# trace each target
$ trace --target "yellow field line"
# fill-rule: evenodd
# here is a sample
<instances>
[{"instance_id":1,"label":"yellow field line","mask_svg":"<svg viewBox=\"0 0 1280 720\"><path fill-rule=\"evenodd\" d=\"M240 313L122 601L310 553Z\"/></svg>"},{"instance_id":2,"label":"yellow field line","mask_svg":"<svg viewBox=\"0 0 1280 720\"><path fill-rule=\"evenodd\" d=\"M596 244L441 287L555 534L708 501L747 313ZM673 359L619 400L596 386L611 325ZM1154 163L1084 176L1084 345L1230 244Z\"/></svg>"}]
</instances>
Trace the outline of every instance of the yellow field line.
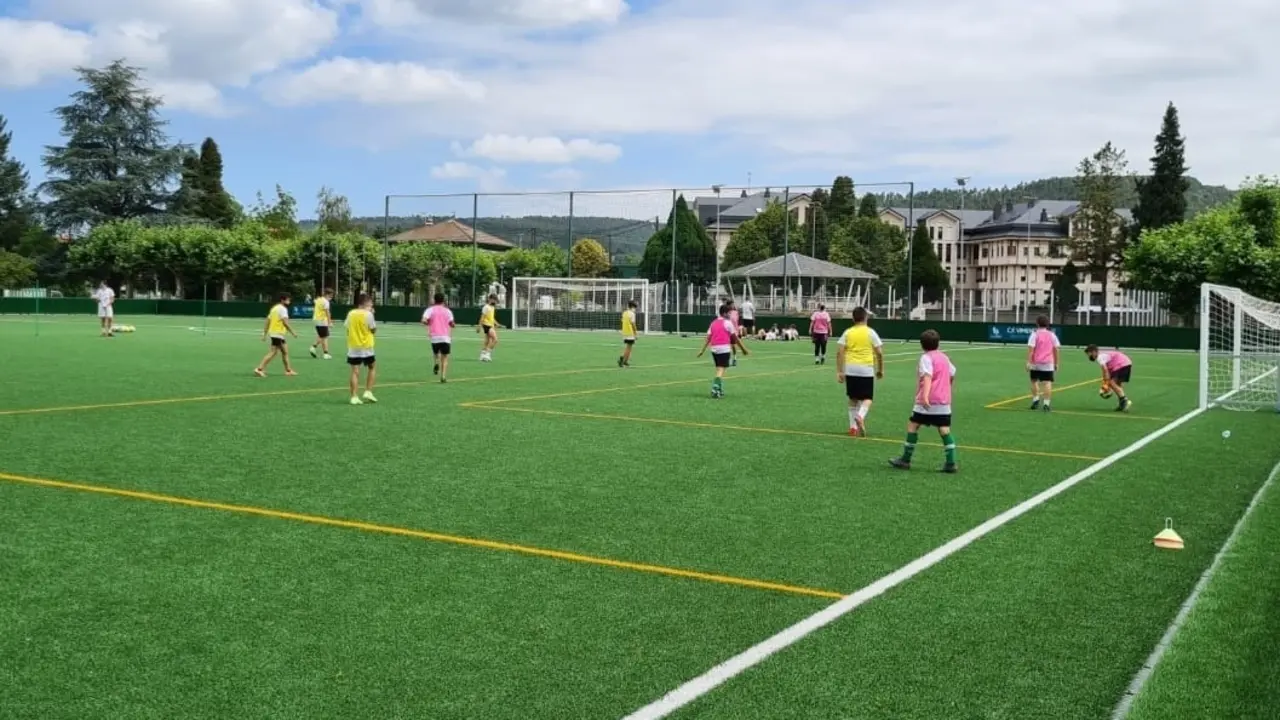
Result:
<instances>
[{"instance_id":1,"label":"yellow field line","mask_svg":"<svg viewBox=\"0 0 1280 720\"><path fill-rule=\"evenodd\" d=\"M350 520L249 506L207 501L147 492L121 489L97 485L36 478L0 473L0 480L40 487L54 488L261 517L420 539L434 542L564 561L739 587L832 599L843 598L843 593L794 585L621 560L491 540Z\"/></svg>"},{"instance_id":2,"label":"yellow field line","mask_svg":"<svg viewBox=\"0 0 1280 720\"><path fill-rule=\"evenodd\" d=\"M812 437L845 440L852 442L871 442L901 445L902 441L888 438L867 437L852 439L845 434L829 433L781 428L771 428L621 415L550 410L537 408L513 407L490 404L464 404L460 406L475 409L502 411L572 418L642 423L704 429L737 431L780 435ZM1002 454L1086 461L1101 461L1101 456L1036 451L969 445L962 445L961 450ZM938 444L919 443L927 446L942 447Z\"/></svg>"},{"instance_id":3,"label":"yellow field line","mask_svg":"<svg viewBox=\"0 0 1280 720\"><path fill-rule=\"evenodd\" d=\"M1075 411L1054 409L1051 414L1056 415L1061 415L1095 417L1169 422L1177 418L1170 417L1135 415L1126 412L1102 411ZM985 409L998 411L1013 412L1029 412L1021 408L994 407Z\"/></svg>"},{"instance_id":4,"label":"yellow field line","mask_svg":"<svg viewBox=\"0 0 1280 720\"><path fill-rule=\"evenodd\" d=\"M1005 399L984 406L985 409L997 409L1015 402L1032 399L1034 395L1028 394L1018 396ZM1097 378L1089 380L1075 383L1070 385L1060 386L1056 386L1052 389L1055 394L1061 392L1093 384L1097 384L1101 381Z\"/></svg>"}]
</instances>

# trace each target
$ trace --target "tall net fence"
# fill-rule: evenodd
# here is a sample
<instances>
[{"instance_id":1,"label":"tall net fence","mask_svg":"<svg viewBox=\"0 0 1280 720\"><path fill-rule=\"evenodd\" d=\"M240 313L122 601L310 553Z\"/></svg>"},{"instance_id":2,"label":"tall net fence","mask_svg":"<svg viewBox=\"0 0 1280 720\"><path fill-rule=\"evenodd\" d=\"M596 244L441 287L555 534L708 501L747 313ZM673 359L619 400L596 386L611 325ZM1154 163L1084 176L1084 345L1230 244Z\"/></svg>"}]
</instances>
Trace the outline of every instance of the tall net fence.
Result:
<instances>
[{"instance_id":1,"label":"tall net fence","mask_svg":"<svg viewBox=\"0 0 1280 720\"><path fill-rule=\"evenodd\" d=\"M1255 297L1237 288L1207 284L1202 287L1201 306L1200 391L1201 406L1214 406L1237 410L1269 409L1280 413L1280 304Z\"/></svg>"}]
</instances>

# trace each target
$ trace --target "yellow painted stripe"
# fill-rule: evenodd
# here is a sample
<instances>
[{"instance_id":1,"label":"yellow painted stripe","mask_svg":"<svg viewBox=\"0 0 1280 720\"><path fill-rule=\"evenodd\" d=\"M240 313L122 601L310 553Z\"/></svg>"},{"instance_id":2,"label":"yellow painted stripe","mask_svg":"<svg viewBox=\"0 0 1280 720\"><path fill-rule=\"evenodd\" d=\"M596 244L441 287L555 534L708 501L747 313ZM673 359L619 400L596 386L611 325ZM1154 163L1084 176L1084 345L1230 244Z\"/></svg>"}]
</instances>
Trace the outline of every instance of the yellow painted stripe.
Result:
<instances>
[{"instance_id":1,"label":"yellow painted stripe","mask_svg":"<svg viewBox=\"0 0 1280 720\"><path fill-rule=\"evenodd\" d=\"M466 402L460 403L461 407L478 407L504 405L510 403L524 402L582 396L624 391L695 384L704 384L708 381L705 377L701 378L606 387L518 397ZM757 373L738 374L733 376L734 381L764 377L772 377L814 372L810 366L805 368Z\"/></svg>"},{"instance_id":2,"label":"yellow painted stripe","mask_svg":"<svg viewBox=\"0 0 1280 720\"><path fill-rule=\"evenodd\" d=\"M760 427L608 414L549 410L537 408L516 407L488 404L464 404L460 407L562 417L652 424L715 430L725 430L780 435L813 437L829 439L847 440L851 442L871 442L901 445L901 440L871 437L851 438L845 434L828 433L780 428ZM1103 459L1101 456L1048 452L970 445L961 445L960 450L991 453L1085 461L1097 461ZM943 447L939 444L920 443L925 446Z\"/></svg>"},{"instance_id":3,"label":"yellow painted stripe","mask_svg":"<svg viewBox=\"0 0 1280 720\"><path fill-rule=\"evenodd\" d=\"M996 409L1017 402L1032 399L1033 395L1029 394L1025 394L995 402L984 406L987 409ZM1064 391L1101 383L1099 379L1093 379L1063 386L1055 386L1053 391L1056 394Z\"/></svg>"},{"instance_id":4,"label":"yellow painted stripe","mask_svg":"<svg viewBox=\"0 0 1280 720\"><path fill-rule=\"evenodd\" d=\"M211 510L405 537L441 543L537 557L739 587L832 599L843 598L843 593L794 585L601 557L572 552L386 525L242 505L222 503L97 485L36 478L0 473L0 479L14 483L105 495L166 504Z\"/></svg>"},{"instance_id":5,"label":"yellow painted stripe","mask_svg":"<svg viewBox=\"0 0 1280 720\"><path fill-rule=\"evenodd\" d=\"M1054 409L1051 414L1056 415L1082 416L1087 417L1110 418L1169 422L1177 418L1169 417L1136 415L1125 412L1105 411L1074 411ZM986 409L997 411L1012 412L1029 412L1021 408L995 407Z\"/></svg>"}]
</instances>

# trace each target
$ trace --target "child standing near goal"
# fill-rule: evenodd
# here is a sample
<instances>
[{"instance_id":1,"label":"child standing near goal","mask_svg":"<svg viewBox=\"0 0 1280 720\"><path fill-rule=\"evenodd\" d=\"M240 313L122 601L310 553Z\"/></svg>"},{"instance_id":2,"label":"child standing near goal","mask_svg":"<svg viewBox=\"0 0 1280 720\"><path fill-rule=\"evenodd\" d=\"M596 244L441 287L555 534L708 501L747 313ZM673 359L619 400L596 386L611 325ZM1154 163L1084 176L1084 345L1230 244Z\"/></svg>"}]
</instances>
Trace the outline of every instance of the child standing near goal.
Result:
<instances>
[{"instance_id":1,"label":"child standing near goal","mask_svg":"<svg viewBox=\"0 0 1280 720\"><path fill-rule=\"evenodd\" d=\"M1027 366L1029 373L1032 396L1031 410L1041 409L1046 412L1051 412L1052 387L1055 379L1055 372L1059 363L1060 345L1057 335L1049 329L1050 321L1046 315L1040 315L1037 319L1037 329L1033 331L1028 341Z\"/></svg>"},{"instance_id":2,"label":"child standing near goal","mask_svg":"<svg viewBox=\"0 0 1280 720\"><path fill-rule=\"evenodd\" d=\"M876 380L883 379L883 359L882 341L876 332L868 326L868 311L860 307L854 310L852 314L854 325L844 332L838 343L837 358L837 382L844 385L849 407L849 435L856 437L866 437L865 421L874 400L874 388Z\"/></svg>"},{"instance_id":3,"label":"child standing near goal","mask_svg":"<svg viewBox=\"0 0 1280 720\"><path fill-rule=\"evenodd\" d=\"M317 350L322 350L324 359L329 360L331 356L329 348L329 340L332 324L332 299L335 292L330 288L325 288L322 296L316 299L313 308L313 320L316 332L317 340L308 350L313 359L318 357Z\"/></svg>"},{"instance_id":4,"label":"child standing near goal","mask_svg":"<svg viewBox=\"0 0 1280 720\"><path fill-rule=\"evenodd\" d=\"M632 299L628 304L627 309L623 311L621 318L621 331L624 345L622 353L617 361L620 368L630 367L630 359L637 336L636 323L636 311L637 303Z\"/></svg>"},{"instance_id":5,"label":"child standing near goal","mask_svg":"<svg viewBox=\"0 0 1280 720\"><path fill-rule=\"evenodd\" d=\"M280 295L278 303L271 308L265 322L262 337L264 341L270 339L271 347L267 354L253 372L257 377L266 377L265 368L277 354L281 357L287 376L295 376L296 372L291 367L285 336L286 332L296 338L298 337L288 321L289 314L288 310L291 300L291 296L286 293Z\"/></svg>"},{"instance_id":6,"label":"child standing near goal","mask_svg":"<svg viewBox=\"0 0 1280 720\"><path fill-rule=\"evenodd\" d=\"M959 471L956 459L956 443L951 431L952 419L951 415L952 387L956 369L948 357L940 351L940 334L934 330L926 330L920 340L923 352L917 366L918 380L913 412L908 422L906 436L901 457L889 460L890 465L900 470L909 470L917 443L919 429L923 426L936 427L944 448L944 465L941 472L952 473Z\"/></svg>"},{"instance_id":7,"label":"child standing near goal","mask_svg":"<svg viewBox=\"0 0 1280 720\"><path fill-rule=\"evenodd\" d=\"M427 328L430 339L434 361L433 374L438 375L440 384L447 382L447 372L448 362L451 352L451 334L455 324L454 316L445 303L445 296L441 293L435 293L433 300L434 304L425 310L422 319L422 324Z\"/></svg>"},{"instance_id":8,"label":"child standing near goal","mask_svg":"<svg viewBox=\"0 0 1280 720\"><path fill-rule=\"evenodd\" d=\"M113 337L114 333L114 309L113 309L115 294L111 287L107 284L107 280L102 280L98 289L93 295L98 302L98 315L100 322L102 337Z\"/></svg>"},{"instance_id":9,"label":"child standing near goal","mask_svg":"<svg viewBox=\"0 0 1280 720\"><path fill-rule=\"evenodd\" d=\"M496 294L490 294L482 311L479 325L476 331L482 333L484 337L480 358L481 362L492 362L492 352L498 342L497 330L500 326L496 319L496 308L498 300Z\"/></svg>"},{"instance_id":10,"label":"child standing near goal","mask_svg":"<svg viewBox=\"0 0 1280 720\"><path fill-rule=\"evenodd\" d=\"M697 354L699 358L710 348L715 366L715 376L712 383L711 396L717 399L724 397L723 378L726 370L729 366L734 349L740 349L743 355L750 355L737 334L737 327L729 320L730 306L727 302L719 307L719 315L711 324L703 346Z\"/></svg>"},{"instance_id":11,"label":"child standing near goal","mask_svg":"<svg viewBox=\"0 0 1280 720\"><path fill-rule=\"evenodd\" d=\"M1090 361L1095 362L1101 367L1102 381L1100 396L1105 399L1110 397L1113 392L1118 398L1117 412L1127 412L1131 406L1131 402L1127 396L1125 385L1129 383L1131 378L1132 362L1128 356L1118 350L1100 351L1096 345L1089 345L1085 352Z\"/></svg>"},{"instance_id":12,"label":"child standing near goal","mask_svg":"<svg viewBox=\"0 0 1280 720\"><path fill-rule=\"evenodd\" d=\"M733 327L733 333L735 338L741 338L743 334L742 326L740 324L739 311L734 300L728 299L725 304L728 309L728 313L727 318ZM730 346L730 366L737 366L737 347L743 344L739 342Z\"/></svg>"},{"instance_id":13,"label":"child standing near goal","mask_svg":"<svg viewBox=\"0 0 1280 720\"><path fill-rule=\"evenodd\" d=\"M351 395L350 405L361 405L365 403L377 403L373 391L376 379L375 336L377 328L372 307L372 299L368 294L362 293L357 298L357 307L348 312L345 322L348 351L347 355L350 368L349 388ZM366 381L364 394L359 396L359 371L361 366L366 367Z\"/></svg>"},{"instance_id":14,"label":"child standing near goal","mask_svg":"<svg viewBox=\"0 0 1280 720\"><path fill-rule=\"evenodd\" d=\"M815 364L824 364L828 341L832 327L830 314L825 309L824 304L819 304L816 311L811 316L810 334L814 347L814 358Z\"/></svg>"}]
</instances>

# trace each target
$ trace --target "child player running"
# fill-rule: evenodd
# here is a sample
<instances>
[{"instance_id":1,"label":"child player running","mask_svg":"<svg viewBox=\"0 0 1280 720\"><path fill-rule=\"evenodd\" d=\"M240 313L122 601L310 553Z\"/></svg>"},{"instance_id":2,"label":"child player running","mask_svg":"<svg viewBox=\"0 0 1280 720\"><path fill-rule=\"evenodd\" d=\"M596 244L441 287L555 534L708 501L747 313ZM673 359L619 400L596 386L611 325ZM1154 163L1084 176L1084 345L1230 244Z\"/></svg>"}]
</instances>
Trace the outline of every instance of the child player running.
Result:
<instances>
[{"instance_id":1,"label":"child player running","mask_svg":"<svg viewBox=\"0 0 1280 720\"><path fill-rule=\"evenodd\" d=\"M631 300L621 316L621 331L623 342L623 350L618 360L618 367L623 368L630 367L630 359L637 336L636 325L636 311L637 305L636 301Z\"/></svg>"},{"instance_id":2,"label":"child player running","mask_svg":"<svg viewBox=\"0 0 1280 720\"><path fill-rule=\"evenodd\" d=\"M430 339L434 362L433 374L438 375L440 383L447 382L447 374L448 362L451 351L451 335L456 323L452 312L445 303L445 296L441 293L436 293L433 298L434 304L426 309L422 317L422 323L427 329Z\"/></svg>"},{"instance_id":3,"label":"child player running","mask_svg":"<svg viewBox=\"0 0 1280 720\"><path fill-rule=\"evenodd\" d=\"M359 405L378 402L373 393L376 380L375 336L377 328L373 310L371 296L362 292L358 297L356 308L349 311L345 321L348 348L347 361L350 368L349 388L351 405ZM359 371L361 366L366 367L366 381L364 394L359 396Z\"/></svg>"},{"instance_id":4,"label":"child player running","mask_svg":"<svg viewBox=\"0 0 1280 720\"><path fill-rule=\"evenodd\" d=\"M849 434L855 437L866 437L865 421L872 405L876 380L883 379L883 366L884 362L882 342L877 333L868 326L868 313L865 308L857 307L852 314L854 325L845 331L838 342L836 381L844 385L848 400Z\"/></svg>"},{"instance_id":5,"label":"child player running","mask_svg":"<svg viewBox=\"0 0 1280 720\"><path fill-rule=\"evenodd\" d=\"M727 318L733 327L733 333L735 338L741 338L743 334L743 330L740 322L739 311L734 300L728 299L725 304L728 309L728 313ZM743 344L739 342L731 346L730 353L730 366L737 366L737 348Z\"/></svg>"},{"instance_id":6,"label":"child player running","mask_svg":"<svg viewBox=\"0 0 1280 720\"><path fill-rule=\"evenodd\" d=\"M811 316L810 334L814 348L814 364L824 364L828 341L832 327L830 314L825 309L824 304L819 304L816 311Z\"/></svg>"},{"instance_id":7,"label":"child player running","mask_svg":"<svg viewBox=\"0 0 1280 720\"><path fill-rule=\"evenodd\" d=\"M749 354L737 334L737 328L729 319L730 305L726 303L719 307L719 315L711 324L704 344L696 356L700 358L710 347L715 367L715 376L712 383L711 397L718 399L724 397L723 377L730 363L734 348L740 349L744 356Z\"/></svg>"},{"instance_id":8,"label":"child player running","mask_svg":"<svg viewBox=\"0 0 1280 720\"><path fill-rule=\"evenodd\" d=\"M956 369L948 357L940 351L940 334L934 330L927 330L921 336L922 355L918 363L918 382L913 412L907 424L907 431L902 456L889 461L890 465L901 470L909 470L918 439L918 432L921 426L937 427L944 449L945 462L941 472L954 473L958 471L956 460L956 443L951 431L951 414L952 388Z\"/></svg>"},{"instance_id":9,"label":"child player running","mask_svg":"<svg viewBox=\"0 0 1280 720\"><path fill-rule=\"evenodd\" d=\"M1130 382L1131 376L1132 362L1128 356L1117 350L1100 351L1096 345L1089 345L1085 352L1090 361L1095 362L1101 367L1102 379L1102 385L1100 393L1103 398L1109 398L1113 391L1118 398L1117 412L1127 412L1131 406L1131 402L1127 396L1124 386Z\"/></svg>"},{"instance_id":10,"label":"child player running","mask_svg":"<svg viewBox=\"0 0 1280 720\"><path fill-rule=\"evenodd\" d=\"M332 323L332 299L335 292L330 288L325 288L321 297L316 299L313 308L313 320L316 332L317 340L309 349L310 357L317 358L317 349L323 351L323 358L327 360L331 359L329 345Z\"/></svg>"},{"instance_id":11,"label":"child player running","mask_svg":"<svg viewBox=\"0 0 1280 720\"><path fill-rule=\"evenodd\" d=\"M484 339L480 358L481 362L492 362L492 352L498 342L497 330L500 326L496 319L496 308L498 300L496 295L490 294L482 310L479 325L476 331L484 334Z\"/></svg>"},{"instance_id":12,"label":"child player running","mask_svg":"<svg viewBox=\"0 0 1280 720\"><path fill-rule=\"evenodd\" d=\"M291 326L288 320L289 315L288 308L291 302L290 294L284 293L279 298L279 302L271 308L264 324L262 340L270 339L271 347L267 354L255 369L254 374L259 377L266 377L265 367L279 354L281 358L285 369L286 376L293 376L297 374L291 367L285 336L286 332L296 338L297 334Z\"/></svg>"},{"instance_id":13,"label":"child player running","mask_svg":"<svg viewBox=\"0 0 1280 720\"><path fill-rule=\"evenodd\" d=\"M1031 334L1028 342L1027 367L1029 373L1033 400L1030 409L1034 410L1041 409L1045 412L1051 412L1052 388L1060 358L1060 343L1056 334L1049 329L1050 321L1047 316L1041 315L1036 319L1037 327Z\"/></svg>"}]
</instances>

